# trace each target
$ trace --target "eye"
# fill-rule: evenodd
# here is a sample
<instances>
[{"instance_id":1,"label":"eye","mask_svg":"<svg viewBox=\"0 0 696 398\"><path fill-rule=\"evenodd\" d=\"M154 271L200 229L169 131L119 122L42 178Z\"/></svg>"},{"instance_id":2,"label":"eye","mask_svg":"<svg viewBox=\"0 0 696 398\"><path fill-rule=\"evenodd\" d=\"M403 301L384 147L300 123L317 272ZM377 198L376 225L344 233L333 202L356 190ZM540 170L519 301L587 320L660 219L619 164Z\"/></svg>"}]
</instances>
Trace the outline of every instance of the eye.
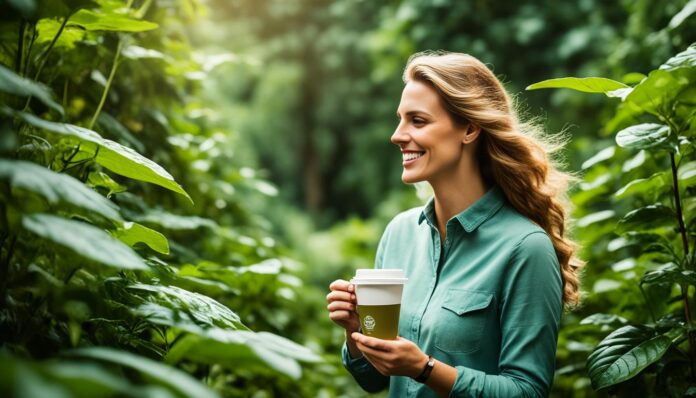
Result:
<instances>
[{"instance_id":1,"label":"eye","mask_svg":"<svg viewBox=\"0 0 696 398\"><path fill-rule=\"evenodd\" d=\"M425 124L425 120L419 117L414 117L412 120L413 124L416 125L423 125Z\"/></svg>"}]
</instances>

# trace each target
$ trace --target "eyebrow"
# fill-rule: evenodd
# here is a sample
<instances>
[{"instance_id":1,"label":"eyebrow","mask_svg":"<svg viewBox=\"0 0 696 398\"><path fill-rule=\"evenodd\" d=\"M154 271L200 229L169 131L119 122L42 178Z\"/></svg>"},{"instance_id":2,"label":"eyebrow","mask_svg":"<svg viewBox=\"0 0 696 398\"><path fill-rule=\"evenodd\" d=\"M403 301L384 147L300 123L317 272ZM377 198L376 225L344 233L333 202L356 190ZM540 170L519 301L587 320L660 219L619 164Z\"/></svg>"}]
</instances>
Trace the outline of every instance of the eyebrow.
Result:
<instances>
[{"instance_id":1,"label":"eyebrow","mask_svg":"<svg viewBox=\"0 0 696 398\"><path fill-rule=\"evenodd\" d=\"M430 114L424 111L420 110L412 110L405 113L406 116L411 116L419 114L432 117ZM399 117L400 117L398 110L396 112L396 116Z\"/></svg>"}]
</instances>

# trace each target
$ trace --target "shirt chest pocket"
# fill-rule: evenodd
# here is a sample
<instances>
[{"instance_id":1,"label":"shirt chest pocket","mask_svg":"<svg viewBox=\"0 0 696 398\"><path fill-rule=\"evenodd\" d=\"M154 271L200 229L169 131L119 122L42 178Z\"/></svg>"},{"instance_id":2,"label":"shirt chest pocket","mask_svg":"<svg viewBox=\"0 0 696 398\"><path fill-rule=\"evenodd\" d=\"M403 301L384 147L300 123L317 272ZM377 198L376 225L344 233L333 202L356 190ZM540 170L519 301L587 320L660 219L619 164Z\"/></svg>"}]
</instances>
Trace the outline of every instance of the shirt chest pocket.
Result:
<instances>
[{"instance_id":1,"label":"shirt chest pocket","mask_svg":"<svg viewBox=\"0 0 696 398\"><path fill-rule=\"evenodd\" d=\"M468 353L477 351L480 347L485 327L492 312L491 305L493 298L493 294L479 291L452 289L447 294L439 311L435 340L435 346L439 349L448 353Z\"/></svg>"}]
</instances>

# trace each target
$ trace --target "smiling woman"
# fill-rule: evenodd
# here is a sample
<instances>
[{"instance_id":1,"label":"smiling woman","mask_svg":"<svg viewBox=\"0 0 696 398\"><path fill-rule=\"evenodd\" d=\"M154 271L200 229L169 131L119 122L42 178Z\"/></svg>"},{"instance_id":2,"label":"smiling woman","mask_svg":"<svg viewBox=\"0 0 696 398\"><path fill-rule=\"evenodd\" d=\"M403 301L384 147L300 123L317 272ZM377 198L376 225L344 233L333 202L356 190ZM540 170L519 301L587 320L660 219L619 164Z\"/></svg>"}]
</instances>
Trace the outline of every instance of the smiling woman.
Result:
<instances>
[{"instance_id":1,"label":"smiling woman","mask_svg":"<svg viewBox=\"0 0 696 398\"><path fill-rule=\"evenodd\" d=\"M453 53L422 53L411 56L404 73L405 85L397 112L399 123L390 139L403 154L403 183L429 182L435 195L424 207L408 210L396 216L388 225L379 244L375 268L403 268L410 282L405 286L399 321L399 337L395 340L382 340L360 334L353 285L341 279L332 283L328 297L330 318L346 329L347 340L342 353L344 365L366 391L379 391L389 386L390 397L471 396L548 396L554 372L555 353L562 309L579 302L578 270L582 264L573 254L576 246L565 237L566 212L563 199L570 177L557 169L548 157L551 150L563 146L546 144L532 125L519 122L504 87L484 64L470 55Z\"/></svg>"}]
</instances>

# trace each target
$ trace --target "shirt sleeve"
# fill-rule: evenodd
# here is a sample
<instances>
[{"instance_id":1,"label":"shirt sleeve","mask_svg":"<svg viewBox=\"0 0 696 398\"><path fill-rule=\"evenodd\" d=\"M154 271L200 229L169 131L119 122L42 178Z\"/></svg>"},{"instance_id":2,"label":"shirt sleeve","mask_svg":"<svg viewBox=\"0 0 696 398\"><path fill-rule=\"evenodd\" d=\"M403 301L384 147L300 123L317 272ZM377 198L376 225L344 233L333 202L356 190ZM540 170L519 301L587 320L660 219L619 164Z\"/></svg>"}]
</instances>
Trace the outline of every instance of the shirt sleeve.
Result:
<instances>
[{"instance_id":1,"label":"shirt sleeve","mask_svg":"<svg viewBox=\"0 0 696 398\"><path fill-rule=\"evenodd\" d=\"M388 387L390 378L383 375L364 357L353 359L351 358L347 347L347 343L344 342L341 354L343 365L365 391L372 393L380 391ZM375 268L382 268L384 253L389 232L389 227L388 225L380 240L376 255L375 264Z\"/></svg>"},{"instance_id":2,"label":"shirt sleeve","mask_svg":"<svg viewBox=\"0 0 696 398\"><path fill-rule=\"evenodd\" d=\"M347 347L347 343L344 343L341 355L344 366L363 389L368 392L373 393L378 392L386 388L389 383L389 377L383 375L373 367L365 357L362 357L354 359L351 358Z\"/></svg>"},{"instance_id":3,"label":"shirt sleeve","mask_svg":"<svg viewBox=\"0 0 696 398\"><path fill-rule=\"evenodd\" d=\"M562 282L559 263L549 237L542 230L525 236L513 250L506 274L502 280L502 290L500 307L501 344L498 375L490 375L481 371L457 365L457 377L449 397L544 397L548 396L554 374L556 348L562 308Z\"/></svg>"}]
</instances>

